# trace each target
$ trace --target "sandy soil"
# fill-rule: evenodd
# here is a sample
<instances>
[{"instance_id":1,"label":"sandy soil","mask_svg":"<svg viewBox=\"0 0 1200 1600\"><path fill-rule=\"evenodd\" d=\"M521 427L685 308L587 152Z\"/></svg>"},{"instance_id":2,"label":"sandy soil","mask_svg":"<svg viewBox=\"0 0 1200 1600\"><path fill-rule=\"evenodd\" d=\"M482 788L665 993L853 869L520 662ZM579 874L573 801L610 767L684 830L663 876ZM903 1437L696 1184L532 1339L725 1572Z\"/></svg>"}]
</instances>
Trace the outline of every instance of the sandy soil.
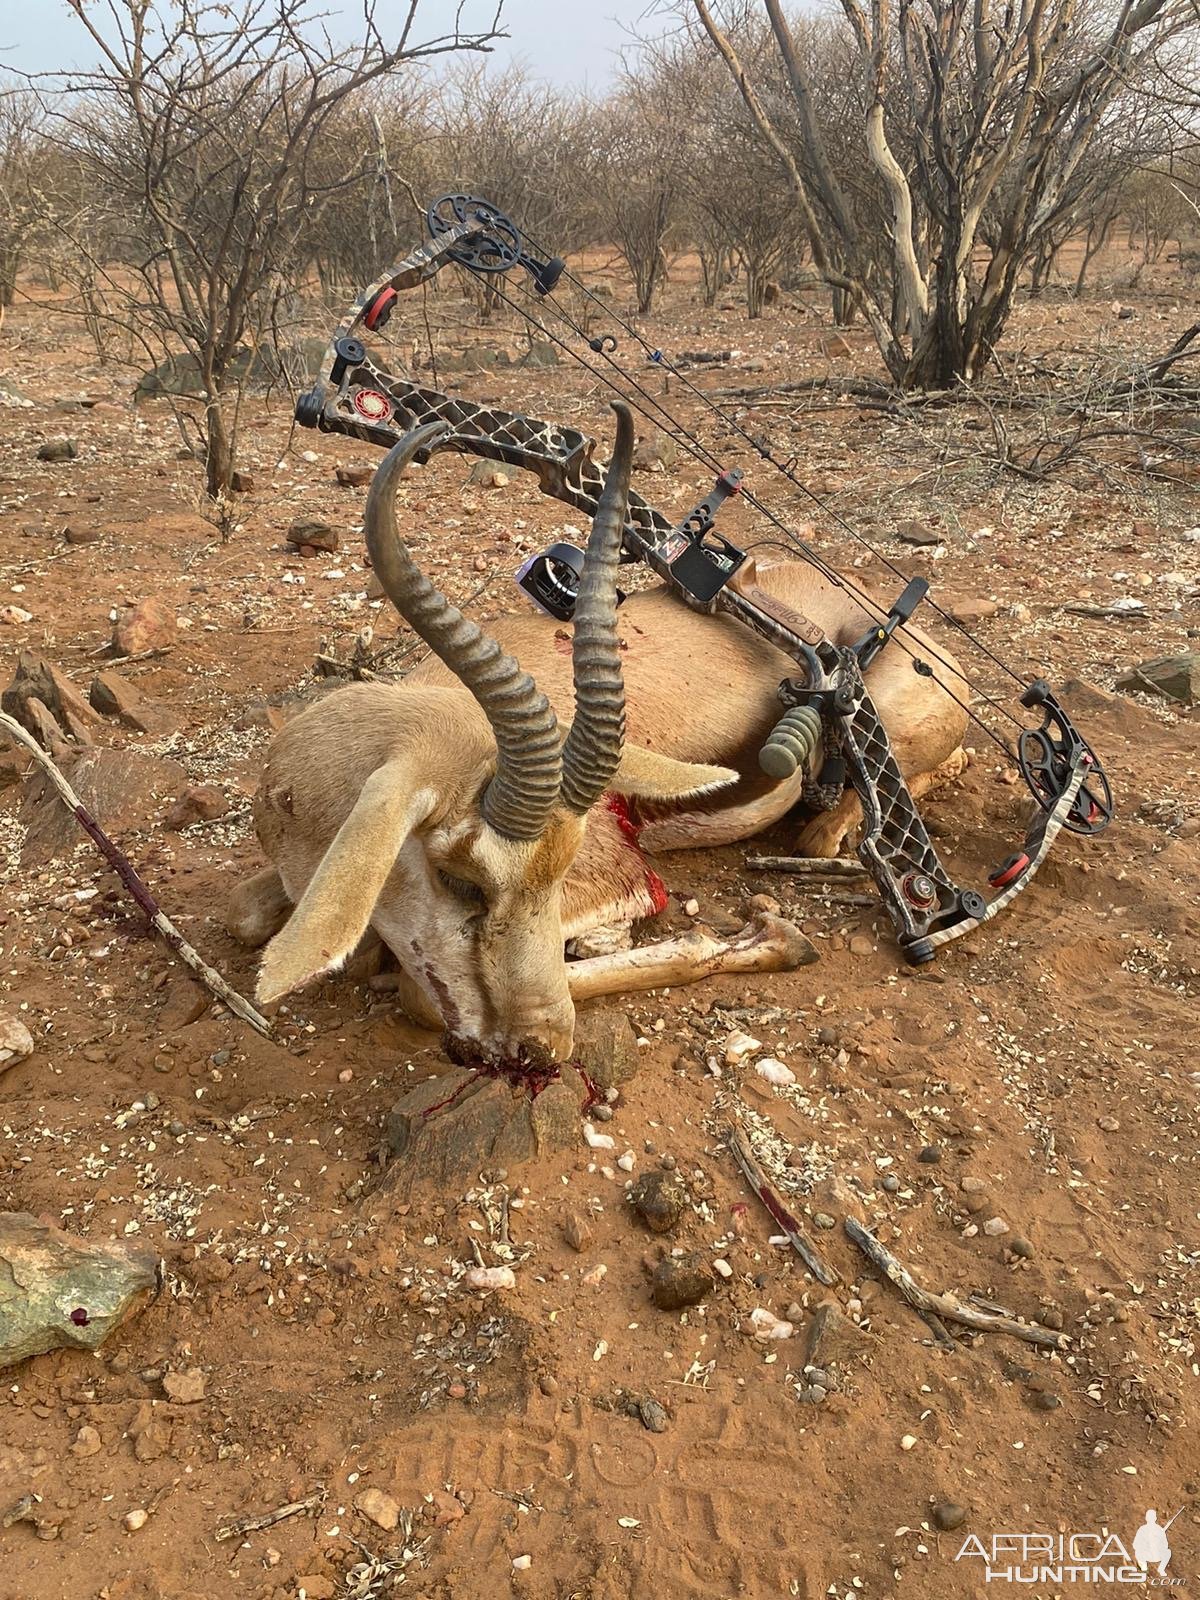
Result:
<instances>
[{"instance_id":1,"label":"sandy soil","mask_svg":"<svg viewBox=\"0 0 1200 1600\"><path fill-rule=\"evenodd\" d=\"M136 1236L163 1253L166 1290L97 1355L58 1352L6 1373L0 1416L0 1511L34 1491L38 1515L1 1533L0 1596L150 1600L411 1594L479 1600L495 1597L963 1597L984 1592L979 1560L954 1560L967 1534L1113 1529L1129 1544L1149 1505L1174 1523L1172 1574L1191 1582L1200 1562L1197 1360L1197 817L1195 721L1148 697L1110 694L1121 668L1180 647L1198 626L1200 475L1184 453L1159 475L1134 440L1101 438L1045 482L1000 469L978 408L876 410L823 393L737 412L904 571L932 574L943 597L998 601L979 634L1018 668L1066 680L1118 794L1119 824L1096 842L1066 838L1015 911L915 974L901 965L882 916L746 870L742 848L662 859L675 927L690 896L716 927L738 924L751 894L774 893L820 947L820 963L793 974L632 998L642 1063L607 1125L633 1174L579 1146L449 1192L377 1185L382 1120L404 1087L446 1067L434 1040L398 1019L389 997L344 977L295 998L270 1043L213 1006L140 919L82 836L51 860L27 853L37 786L6 756L0 997L34 1032L36 1053L0 1076L0 1208L38 1213L93 1238ZM399 629L369 598L359 541L364 490L337 487L333 464L372 455L333 437L288 436L287 400L251 401L242 454L255 482L225 543L201 514L197 479L165 401L132 408L130 374L96 362L66 318L24 306L4 325L0 375L37 406L4 409L0 479L0 599L33 615L0 628L0 683L25 648L57 662L84 692L105 661L113 606L155 595L181 620L173 647L117 669L169 714L155 737L101 723L95 740L175 762L122 823L120 840L189 937L244 991L255 963L222 929L228 889L260 863L248 809L273 722L313 689L317 652L345 657L368 622L377 648ZM405 491L414 547L448 590L486 618L517 603L506 573L570 521L530 486L479 487L462 459L441 457ZM711 390L876 371L861 331L831 352L824 311L784 301L751 326L738 306L706 313L680 281L648 328L665 350L732 348L733 360L694 378ZM1053 293L1020 309L1006 355L1015 370L1163 352L1193 317L1167 272L1119 319L1110 290L1077 303ZM928 1287L976 1294L1064 1330L1058 1353L988 1334L946 1350L842 1234L844 1215L865 1217ZM969 772L925 811L962 880L977 884L1023 835L1029 797L981 734ZM843 1279L832 1292L815 1285L750 1196L723 1142L738 1114ZM569 365L453 378L466 393L607 431L602 386ZM647 1271L675 1246L730 1262L704 1306L669 1314L651 1304ZM677 1234L656 1239L624 1203L627 1183L666 1162L691 1195ZM748 1069L707 1070L737 1028L794 1069L796 1085L773 1090ZM710 486L707 472L683 459L636 481L663 508L682 509ZM833 1300L846 1320L815 1399L803 1367L815 1307ZM477 328L450 293L430 302L442 351L516 336ZM164 814L187 782L219 785L227 814L171 832ZM340 552L303 561L283 540L297 517L321 517L342 531ZM900 582L818 515L821 548L883 588ZM481 1297L462 1284L474 1240L488 1263L512 1260L516 1290ZM318 1495L320 1506L239 1540L215 1537L228 1521ZM806 520L812 508L764 470L754 480L780 514ZM754 1338L750 1313L792 1309L796 1333L775 1344ZM1117 621L1063 610L1131 595L1145 608ZM79 441L76 461L39 463L38 445L64 433ZM697 402L671 385L669 402L724 450ZM894 536L906 522L937 531L940 545L916 550ZM163 1378L196 1370L190 1403L169 1398ZM589 1223L583 1250L567 1242L571 1214ZM950 1532L933 1519L947 1502L966 1512ZM733 507L732 535L764 536Z\"/></svg>"}]
</instances>

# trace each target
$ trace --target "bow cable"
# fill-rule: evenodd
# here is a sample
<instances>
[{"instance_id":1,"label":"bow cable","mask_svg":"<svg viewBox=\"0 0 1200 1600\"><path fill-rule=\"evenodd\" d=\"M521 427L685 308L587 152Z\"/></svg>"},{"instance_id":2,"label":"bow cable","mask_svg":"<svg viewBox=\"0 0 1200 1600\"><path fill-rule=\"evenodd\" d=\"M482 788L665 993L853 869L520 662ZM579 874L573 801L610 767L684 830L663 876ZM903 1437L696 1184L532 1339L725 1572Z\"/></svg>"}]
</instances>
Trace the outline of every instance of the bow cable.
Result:
<instances>
[{"instance_id":1,"label":"bow cable","mask_svg":"<svg viewBox=\"0 0 1200 1600\"><path fill-rule=\"evenodd\" d=\"M663 427L662 417L667 421L666 431L691 455L710 470L720 473L723 469L719 459L631 374L626 372L604 349L598 352L630 387L658 412L656 416L637 400L629 400L635 410L654 426ZM743 486L740 493L803 557L834 585L850 592L868 614L875 613L881 621L888 615L887 610L855 582L845 578L751 491ZM930 667L925 668L940 688L997 747L1008 760L1016 760L1012 747L981 719L968 702L957 694ZM930 642L929 653L1015 727L1023 728L1024 724L1001 704L983 690L964 672L945 659ZM582 355L552 330L543 326L541 331L573 360L597 378L618 397L629 399L627 391L589 363ZM489 291L528 321L533 320L528 312L489 276L486 281ZM555 300L552 307L562 320L591 347L585 332ZM921 668L921 658L897 631L890 639ZM457 263L483 281L483 276L467 263ZM722 421L728 421L720 409L709 403Z\"/></svg>"},{"instance_id":2,"label":"bow cable","mask_svg":"<svg viewBox=\"0 0 1200 1600\"><path fill-rule=\"evenodd\" d=\"M895 575L906 582L908 576L903 569L853 526L845 516L802 482L789 467L722 410L703 389L694 383L658 349L653 348L637 329L609 307L567 266L562 273L590 301L597 305L631 337L638 343L650 360L679 381L725 425L741 437L771 466ZM1026 681L963 624L928 596L925 602L941 619L959 632L976 648L1023 688L1028 687ZM538 243L521 229L517 228L533 249L539 249ZM804 541L793 535L798 545L804 546ZM543 299L553 299L552 294L546 294Z\"/></svg>"}]
</instances>

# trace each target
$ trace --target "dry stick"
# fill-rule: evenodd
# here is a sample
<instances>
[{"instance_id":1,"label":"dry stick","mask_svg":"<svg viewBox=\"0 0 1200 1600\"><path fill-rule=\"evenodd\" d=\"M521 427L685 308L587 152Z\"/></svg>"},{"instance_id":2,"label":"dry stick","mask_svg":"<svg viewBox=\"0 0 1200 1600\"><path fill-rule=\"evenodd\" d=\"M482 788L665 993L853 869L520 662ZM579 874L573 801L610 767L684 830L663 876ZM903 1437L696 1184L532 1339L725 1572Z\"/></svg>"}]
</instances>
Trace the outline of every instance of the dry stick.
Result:
<instances>
[{"instance_id":1,"label":"dry stick","mask_svg":"<svg viewBox=\"0 0 1200 1600\"><path fill-rule=\"evenodd\" d=\"M1063 1348L1069 1343L1068 1337L1034 1323L1021 1322L1010 1316L980 1310L962 1303L950 1293L933 1293L922 1288L895 1255L854 1218L847 1216L843 1223L847 1235L919 1313L933 1315L979 1331L1005 1333L1042 1347Z\"/></svg>"},{"instance_id":2,"label":"dry stick","mask_svg":"<svg viewBox=\"0 0 1200 1600\"><path fill-rule=\"evenodd\" d=\"M731 1151L757 1197L786 1236L809 1270L824 1285L830 1287L840 1283L840 1276L821 1256L800 1223L784 1205L771 1186L753 1152L744 1130L732 1125L729 1132L729 1143Z\"/></svg>"},{"instance_id":3,"label":"dry stick","mask_svg":"<svg viewBox=\"0 0 1200 1600\"><path fill-rule=\"evenodd\" d=\"M302 1500L284 1505L260 1516L247 1516L222 1525L216 1530L215 1539L219 1542L251 1532L265 1529L294 1515L318 1511L325 1503L326 1491L322 1490Z\"/></svg>"},{"instance_id":4,"label":"dry stick","mask_svg":"<svg viewBox=\"0 0 1200 1600\"><path fill-rule=\"evenodd\" d=\"M749 856L745 863L747 869L758 871L776 871L798 876L859 878L868 876L867 869L858 862L842 858L813 858L778 856Z\"/></svg>"},{"instance_id":5,"label":"dry stick","mask_svg":"<svg viewBox=\"0 0 1200 1600\"><path fill-rule=\"evenodd\" d=\"M232 1011L266 1037L272 1037L271 1024L242 996L230 987L217 971L208 965L163 912L149 889L126 857L108 837L82 803L62 772L34 738L12 717L0 711L0 727L31 753L51 781L59 796L94 843L154 928L217 997Z\"/></svg>"}]
</instances>

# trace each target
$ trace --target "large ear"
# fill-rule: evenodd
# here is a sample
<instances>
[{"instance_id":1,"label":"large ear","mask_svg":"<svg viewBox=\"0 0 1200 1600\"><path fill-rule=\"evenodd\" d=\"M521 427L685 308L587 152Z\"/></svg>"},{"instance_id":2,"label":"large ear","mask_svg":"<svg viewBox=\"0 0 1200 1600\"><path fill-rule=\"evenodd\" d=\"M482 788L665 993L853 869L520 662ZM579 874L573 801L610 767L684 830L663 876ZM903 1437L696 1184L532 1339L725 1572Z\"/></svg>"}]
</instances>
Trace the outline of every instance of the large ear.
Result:
<instances>
[{"instance_id":1,"label":"large ear","mask_svg":"<svg viewBox=\"0 0 1200 1600\"><path fill-rule=\"evenodd\" d=\"M355 805L331 843L288 922L265 949L256 994L259 1003L268 1003L341 964L353 951L368 926L379 894L411 830L432 813L437 798L430 789L418 789L411 760L394 760L377 769L366 782Z\"/></svg>"},{"instance_id":2,"label":"large ear","mask_svg":"<svg viewBox=\"0 0 1200 1600\"><path fill-rule=\"evenodd\" d=\"M740 773L725 767L685 762L627 743L624 747L619 765L609 786L613 792L652 801L682 800L697 797L729 786L738 781Z\"/></svg>"}]
</instances>

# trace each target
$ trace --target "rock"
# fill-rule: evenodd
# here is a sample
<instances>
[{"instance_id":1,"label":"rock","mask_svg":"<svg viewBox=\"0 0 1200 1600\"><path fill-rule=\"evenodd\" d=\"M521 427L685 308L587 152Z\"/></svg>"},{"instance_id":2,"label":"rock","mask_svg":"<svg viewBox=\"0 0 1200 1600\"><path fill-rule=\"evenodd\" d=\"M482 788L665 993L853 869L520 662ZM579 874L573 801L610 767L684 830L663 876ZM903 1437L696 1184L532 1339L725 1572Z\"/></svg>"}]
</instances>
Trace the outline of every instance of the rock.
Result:
<instances>
[{"instance_id":1,"label":"rock","mask_svg":"<svg viewBox=\"0 0 1200 1600\"><path fill-rule=\"evenodd\" d=\"M88 545L98 542L102 536L100 530L91 525L69 524L64 528L63 533L67 545L78 546Z\"/></svg>"},{"instance_id":2,"label":"rock","mask_svg":"<svg viewBox=\"0 0 1200 1600\"><path fill-rule=\"evenodd\" d=\"M468 1287L487 1292L512 1289L516 1287L516 1275L512 1268L505 1266L474 1266L467 1271L464 1280Z\"/></svg>"},{"instance_id":3,"label":"rock","mask_svg":"<svg viewBox=\"0 0 1200 1600\"><path fill-rule=\"evenodd\" d=\"M654 1399L646 1397L637 1401L637 1410L644 1427L652 1433L661 1434L667 1430L669 1419L668 1414L664 1407Z\"/></svg>"},{"instance_id":4,"label":"rock","mask_svg":"<svg viewBox=\"0 0 1200 1600\"><path fill-rule=\"evenodd\" d=\"M688 1192L676 1173L658 1169L643 1174L632 1187L629 1194L630 1204L643 1222L653 1233L664 1234L676 1229L689 1202Z\"/></svg>"},{"instance_id":5,"label":"rock","mask_svg":"<svg viewBox=\"0 0 1200 1600\"><path fill-rule=\"evenodd\" d=\"M952 619L963 626L970 626L997 615L1001 609L998 602L982 598L965 598L943 598L942 605Z\"/></svg>"},{"instance_id":6,"label":"rock","mask_svg":"<svg viewBox=\"0 0 1200 1600\"><path fill-rule=\"evenodd\" d=\"M375 1487L368 1487L357 1495L354 1502L355 1508L374 1525L389 1533L399 1526L400 1508L399 1502L392 1496Z\"/></svg>"},{"instance_id":7,"label":"rock","mask_svg":"<svg viewBox=\"0 0 1200 1600\"><path fill-rule=\"evenodd\" d=\"M0 623L13 626L23 626L33 620L33 614L21 607L14 604L7 604L0 607Z\"/></svg>"},{"instance_id":8,"label":"rock","mask_svg":"<svg viewBox=\"0 0 1200 1600\"><path fill-rule=\"evenodd\" d=\"M0 378L0 405L16 409L25 409L32 408L34 403L19 392L8 380Z\"/></svg>"},{"instance_id":9,"label":"rock","mask_svg":"<svg viewBox=\"0 0 1200 1600\"><path fill-rule=\"evenodd\" d=\"M340 547L340 535L331 525L319 520L301 520L291 524L286 536L288 543L297 547L305 545L326 553L335 553Z\"/></svg>"},{"instance_id":10,"label":"rock","mask_svg":"<svg viewBox=\"0 0 1200 1600\"><path fill-rule=\"evenodd\" d=\"M0 1013L0 1071L28 1058L34 1051L34 1041L29 1029L21 1019L11 1014Z\"/></svg>"},{"instance_id":11,"label":"rock","mask_svg":"<svg viewBox=\"0 0 1200 1600\"><path fill-rule=\"evenodd\" d=\"M46 442L40 446L37 452L37 459L44 462L57 463L76 459L78 452L76 440L66 437L62 437Z\"/></svg>"},{"instance_id":12,"label":"rock","mask_svg":"<svg viewBox=\"0 0 1200 1600\"><path fill-rule=\"evenodd\" d=\"M1200 652L1190 651L1178 655L1153 658L1121 675L1116 681L1116 688L1124 692L1141 691L1155 693L1182 704L1189 705L1200 703Z\"/></svg>"},{"instance_id":13,"label":"rock","mask_svg":"<svg viewBox=\"0 0 1200 1600\"><path fill-rule=\"evenodd\" d=\"M302 1574L295 1579L295 1592L297 1596L303 1595L305 1600L335 1600L337 1593L337 1586L330 1578L322 1574Z\"/></svg>"},{"instance_id":14,"label":"rock","mask_svg":"<svg viewBox=\"0 0 1200 1600\"><path fill-rule=\"evenodd\" d=\"M172 804L166 813L165 826L172 831L178 831L195 823L215 820L227 814L230 808L228 800L223 790L217 785L209 783L188 786Z\"/></svg>"},{"instance_id":15,"label":"rock","mask_svg":"<svg viewBox=\"0 0 1200 1600\"><path fill-rule=\"evenodd\" d=\"M889 1173L884 1176L881 1180L881 1188L886 1192L892 1194L899 1192L901 1185L901 1181L897 1175Z\"/></svg>"},{"instance_id":16,"label":"rock","mask_svg":"<svg viewBox=\"0 0 1200 1600\"><path fill-rule=\"evenodd\" d=\"M434 1491L429 1509L430 1517L435 1527L448 1527L465 1517L465 1507L460 1499L453 1492L444 1489Z\"/></svg>"},{"instance_id":17,"label":"rock","mask_svg":"<svg viewBox=\"0 0 1200 1600\"><path fill-rule=\"evenodd\" d=\"M637 470L661 473L674 467L679 457L679 447L675 440L663 433L656 433L640 441L636 449L633 458L633 467Z\"/></svg>"},{"instance_id":18,"label":"rock","mask_svg":"<svg viewBox=\"0 0 1200 1600\"><path fill-rule=\"evenodd\" d=\"M160 702L148 697L114 670L109 669L95 674L89 690L89 700L92 707L103 715L117 718L124 726L155 737L174 730L176 720L168 708Z\"/></svg>"},{"instance_id":19,"label":"rock","mask_svg":"<svg viewBox=\"0 0 1200 1600\"><path fill-rule=\"evenodd\" d=\"M338 463L335 467L336 482L343 487L363 487L370 483L375 473L375 463L344 464Z\"/></svg>"},{"instance_id":20,"label":"rock","mask_svg":"<svg viewBox=\"0 0 1200 1600\"><path fill-rule=\"evenodd\" d=\"M638 1070L640 1059L636 1033L628 1019L623 1013L590 1009L577 1014L574 1048L574 1057L600 1091L606 1094L631 1079Z\"/></svg>"},{"instance_id":21,"label":"rock","mask_svg":"<svg viewBox=\"0 0 1200 1600\"><path fill-rule=\"evenodd\" d=\"M124 1529L129 1532L139 1531L149 1521L149 1513L143 1508L134 1508L125 1514L122 1520Z\"/></svg>"},{"instance_id":22,"label":"rock","mask_svg":"<svg viewBox=\"0 0 1200 1600\"><path fill-rule=\"evenodd\" d=\"M168 1372L163 1376L162 1387L168 1399L177 1404L194 1404L204 1400L206 1393L206 1376L200 1368L192 1368L181 1372Z\"/></svg>"},{"instance_id":23,"label":"rock","mask_svg":"<svg viewBox=\"0 0 1200 1600\"><path fill-rule=\"evenodd\" d=\"M795 1331L794 1324L790 1321L778 1317L766 1308L755 1308L751 1313L749 1320L754 1337L761 1341L777 1341L792 1337Z\"/></svg>"},{"instance_id":24,"label":"rock","mask_svg":"<svg viewBox=\"0 0 1200 1600\"><path fill-rule=\"evenodd\" d=\"M821 347L823 355L832 358L847 358L853 356L853 349L847 340L840 334L832 334L823 339Z\"/></svg>"},{"instance_id":25,"label":"rock","mask_svg":"<svg viewBox=\"0 0 1200 1600\"><path fill-rule=\"evenodd\" d=\"M697 1252L677 1257L668 1257L659 1263L652 1274L651 1291L653 1302L660 1309L671 1311L699 1304L711 1293L714 1283L707 1261Z\"/></svg>"},{"instance_id":26,"label":"rock","mask_svg":"<svg viewBox=\"0 0 1200 1600\"><path fill-rule=\"evenodd\" d=\"M227 374L249 388L266 388L287 380L284 386L298 388L305 386L323 359L326 347L322 339L313 337L300 340L277 351L269 341L252 348L241 346L233 353ZM171 354L156 367L142 374L137 383L133 397L135 404L168 396L202 397L205 385L199 364L189 353Z\"/></svg>"},{"instance_id":27,"label":"rock","mask_svg":"<svg viewBox=\"0 0 1200 1600\"><path fill-rule=\"evenodd\" d=\"M1023 1236L1014 1236L1009 1244L1009 1248L1016 1257L1023 1259L1032 1259L1035 1253L1033 1243Z\"/></svg>"},{"instance_id":28,"label":"rock","mask_svg":"<svg viewBox=\"0 0 1200 1600\"><path fill-rule=\"evenodd\" d=\"M103 1447L101 1435L94 1426L84 1425L79 1430L74 1441L70 1447L71 1453L80 1458L88 1458L98 1454Z\"/></svg>"},{"instance_id":29,"label":"rock","mask_svg":"<svg viewBox=\"0 0 1200 1600\"><path fill-rule=\"evenodd\" d=\"M935 1526L941 1531L954 1531L965 1522L967 1515L966 1509L958 1503L947 1501L935 1503L931 1515Z\"/></svg>"},{"instance_id":30,"label":"rock","mask_svg":"<svg viewBox=\"0 0 1200 1600\"><path fill-rule=\"evenodd\" d=\"M724 1060L727 1065L734 1066L739 1064L747 1057L762 1048L762 1042L741 1031L734 1031L727 1036L724 1046Z\"/></svg>"},{"instance_id":31,"label":"rock","mask_svg":"<svg viewBox=\"0 0 1200 1600\"><path fill-rule=\"evenodd\" d=\"M157 1290L157 1254L153 1250L124 1243L96 1243L72 1236L25 1213L0 1213L0 1369L61 1346L94 1350L126 1319L142 1308Z\"/></svg>"},{"instance_id":32,"label":"rock","mask_svg":"<svg viewBox=\"0 0 1200 1600\"><path fill-rule=\"evenodd\" d=\"M230 490L235 493L251 493L255 487L255 481L252 473L242 469L235 469L230 475Z\"/></svg>"},{"instance_id":33,"label":"rock","mask_svg":"<svg viewBox=\"0 0 1200 1600\"><path fill-rule=\"evenodd\" d=\"M805 1349L804 1368L814 1367L827 1368L832 1365L846 1366L863 1358L869 1347L868 1337L841 1310L835 1301L824 1301L816 1309L809 1326Z\"/></svg>"},{"instance_id":34,"label":"rock","mask_svg":"<svg viewBox=\"0 0 1200 1600\"><path fill-rule=\"evenodd\" d=\"M586 1219L578 1211L570 1211L563 1224L564 1237L571 1248L578 1253L583 1253L591 1245L593 1238L592 1231Z\"/></svg>"},{"instance_id":35,"label":"rock","mask_svg":"<svg viewBox=\"0 0 1200 1600\"><path fill-rule=\"evenodd\" d=\"M177 793L186 783L186 775L179 763L136 750L103 749L92 747L64 764L65 773L81 800L106 831L116 835L145 824L160 812L164 793ZM46 779L36 776L28 788L18 816L27 828L21 858L24 867L73 849L85 837L72 813L67 810Z\"/></svg>"},{"instance_id":36,"label":"rock","mask_svg":"<svg viewBox=\"0 0 1200 1600\"><path fill-rule=\"evenodd\" d=\"M868 934L856 933L848 940L848 947L851 953L857 956L868 956L874 954L876 950L875 942Z\"/></svg>"},{"instance_id":37,"label":"rock","mask_svg":"<svg viewBox=\"0 0 1200 1600\"><path fill-rule=\"evenodd\" d=\"M465 1068L455 1068L408 1090L392 1109L385 1127L384 1147L390 1158L384 1182L403 1191L417 1179L442 1188L485 1167L511 1167L540 1153L576 1147L579 1137L580 1117L585 1090L577 1074L569 1069L533 1099L522 1085L515 1088L503 1079L475 1077ZM459 1099L426 1117L425 1112L461 1091Z\"/></svg>"},{"instance_id":38,"label":"rock","mask_svg":"<svg viewBox=\"0 0 1200 1600\"><path fill-rule=\"evenodd\" d=\"M472 466L467 479L468 484L489 488L504 488L511 482L510 474L499 463L489 460L479 460Z\"/></svg>"},{"instance_id":39,"label":"rock","mask_svg":"<svg viewBox=\"0 0 1200 1600\"><path fill-rule=\"evenodd\" d=\"M814 1213L812 1219L814 1227L823 1231L832 1231L836 1226L836 1218L827 1212L818 1211Z\"/></svg>"},{"instance_id":40,"label":"rock","mask_svg":"<svg viewBox=\"0 0 1200 1600\"><path fill-rule=\"evenodd\" d=\"M795 1075L786 1064L774 1058L767 1057L758 1061L755 1066L755 1073L774 1086L789 1086L796 1082Z\"/></svg>"},{"instance_id":41,"label":"rock","mask_svg":"<svg viewBox=\"0 0 1200 1600\"><path fill-rule=\"evenodd\" d=\"M989 1237L1001 1237L1009 1231L1009 1224L1002 1218L995 1216L985 1221L982 1226L983 1233Z\"/></svg>"},{"instance_id":42,"label":"rock","mask_svg":"<svg viewBox=\"0 0 1200 1600\"><path fill-rule=\"evenodd\" d=\"M914 547L935 547L942 542L942 535L935 529L929 527L922 523L910 520L899 523L896 528L896 536L898 540Z\"/></svg>"},{"instance_id":43,"label":"rock","mask_svg":"<svg viewBox=\"0 0 1200 1600\"><path fill-rule=\"evenodd\" d=\"M1035 1408L1044 1411L1050 1411L1058 1409L1062 1403L1061 1398L1051 1390L1037 1391L1032 1397L1032 1402Z\"/></svg>"},{"instance_id":44,"label":"rock","mask_svg":"<svg viewBox=\"0 0 1200 1600\"><path fill-rule=\"evenodd\" d=\"M111 644L114 653L123 656L137 655L147 651L166 649L175 643L178 631L177 618L165 602L155 597L148 597L121 608L113 627Z\"/></svg>"},{"instance_id":45,"label":"rock","mask_svg":"<svg viewBox=\"0 0 1200 1600\"><path fill-rule=\"evenodd\" d=\"M941 1159L940 1149L934 1145L928 1145L919 1150L917 1158L918 1162L924 1164L938 1164Z\"/></svg>"},{"instance_id":46,"label":"rock","mask_svg":"<svg viewBox=\"0 0 1200 1600\"><path fill-rule=\"evenodd\" d=\"M968 1194L983 1194L987 1192L988 1186L986 1180L973 1175L966 1175L960 1181L959 1186L961 1191Z\"/></svg>"},{"instance_id":47,"label":"rock","mask_svg":"<svg viewBox=\"0 0 1200 1600\"><path fill-rule=\"evenodd\" d=\"M81 745L91 745L93 731L102 725L99 716L63 671L45 658L26 651L21 651L12 681L0 696L0 708L38 737L45 731L44 713L49 713L63 735ZM41 708L41 713L33 708L33 701Z\"/></svg>"}]
</instances>

